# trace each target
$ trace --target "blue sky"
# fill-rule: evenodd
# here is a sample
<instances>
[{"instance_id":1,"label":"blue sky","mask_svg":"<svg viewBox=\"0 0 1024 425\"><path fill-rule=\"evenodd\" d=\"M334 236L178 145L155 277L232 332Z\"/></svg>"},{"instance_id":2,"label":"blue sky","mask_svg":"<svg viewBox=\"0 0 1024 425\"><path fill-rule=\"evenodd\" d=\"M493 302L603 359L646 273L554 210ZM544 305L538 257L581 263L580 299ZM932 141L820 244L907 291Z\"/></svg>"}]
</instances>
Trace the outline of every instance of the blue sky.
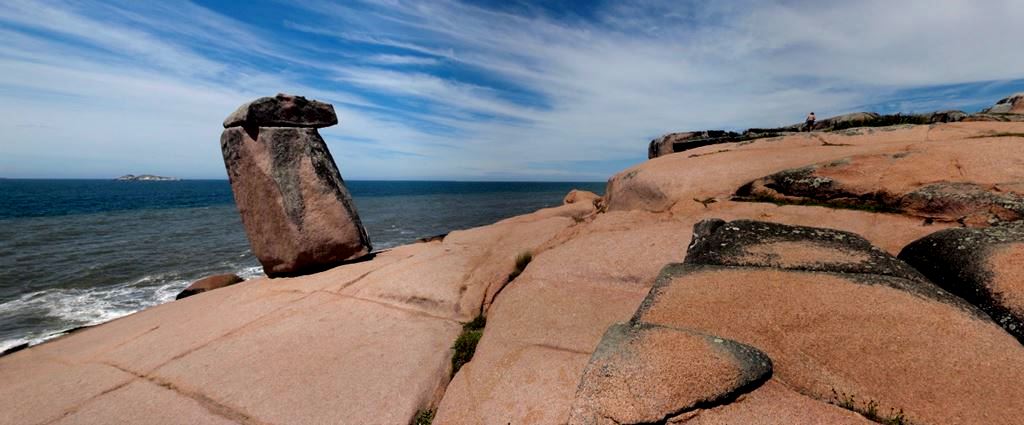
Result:
<instances>
[{"instance_id":1,"label":"blue sky","mask_svg":"<svg viewBox=\"0 0 1024 425\"><path fill-rule=\"evenodd\" d=\"M257 97L286 92L332 102L341 124L321 131L346 179L551 180L601 181L621 169L645 160L647 140L666 132L698 129L763 127L796 123L811 109L822 116L859 110L918 112L949 108L973 111L1024 88L1024 59L1016 29L1024 19L1022 1L860 1L856 2L730 1L484 2L379 0L332 2L313 0L265 1L4 1L0 20L0 177L108 178L127 173L150 173L191 178L225 178L218 142L222 119L240 104Z\"/></svg>"}]
</instances>

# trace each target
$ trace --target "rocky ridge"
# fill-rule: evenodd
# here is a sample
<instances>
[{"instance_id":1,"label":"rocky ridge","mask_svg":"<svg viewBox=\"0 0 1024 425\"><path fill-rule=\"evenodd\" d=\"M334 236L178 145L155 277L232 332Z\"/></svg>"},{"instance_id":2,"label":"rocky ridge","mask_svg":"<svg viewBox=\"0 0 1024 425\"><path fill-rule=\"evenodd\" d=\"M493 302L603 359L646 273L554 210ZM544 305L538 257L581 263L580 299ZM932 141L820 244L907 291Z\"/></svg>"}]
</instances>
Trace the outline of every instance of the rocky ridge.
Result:
<instances>
[{"instance_id":1,"label":"rocky ridge","mask_svg":"<svg viewBox=\"0 0 1024 425\"><path fill-rule=\"evenodd\" d=\"M1024 122L978 121L843 129L730 142L662 156L613 175L603 196L579 192L567 195L564 205L376 253L371 259L296 277L253 279L172 302L0 358L0 424L129 422L164 423L408 423L431 416L434 424L690 423L699 424L1014 424L1024 415L1024 347L1013 333L1020 271L1016 217L999 202L1021 193ZM487 317L479 343L458 357L472 359L452 375L452 348L467 322ZM780 184L786 171L809 169L808 179L832 179L830 185ZM945 198L928 188L970 188ZM942 202L908 202L922 193ZM880 202L873 206L846 200L859 197ZM955 281L940 282L937 275L956 276Z\"/></svg>"}]
</instances>

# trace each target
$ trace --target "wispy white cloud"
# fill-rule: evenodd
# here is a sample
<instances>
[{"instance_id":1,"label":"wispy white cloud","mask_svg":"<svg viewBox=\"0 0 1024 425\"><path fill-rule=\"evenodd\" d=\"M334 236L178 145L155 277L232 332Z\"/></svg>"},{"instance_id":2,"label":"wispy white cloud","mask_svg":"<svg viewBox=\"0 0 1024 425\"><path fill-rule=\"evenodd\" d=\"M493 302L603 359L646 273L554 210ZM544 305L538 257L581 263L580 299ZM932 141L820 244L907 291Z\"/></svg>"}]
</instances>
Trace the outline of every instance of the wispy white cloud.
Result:
<instances>
[{"instance_id":1,"label":"wispy white cloud","mask_svg":"<svg viewBox=\"0 0 1024 425\"><path fill-rule=\"evenodd\" d=\"M0 123L11 130L0 136L0 176L101 176L132 172L151 172L198 177L222 177L217 141L220 120L239 104L254 97L286 91L334 102L342 124L323 130L347 178L447 178L600 179L644 155L646 139L673 130L780 125L796 121L812 108L824 116L874 104L899 109L979 104L977 94L966 90L928 91L930 86L1024 79L1024 56L1011 54L1018 49L1012 31L1024 17L1024 3L1013 0L928 2L919 0L830 3L795 1L674 2L641 0L611 3L566 15L546 10L542 5L496 10L451 0L425 2L378 0L340 3L312 0L295 2L307 11L266 18L265 10L278 4L252 3L252 16L237 8L229 15L189 2L80 2L11 0L0 11Z\"/></svg>"}]
</instances>

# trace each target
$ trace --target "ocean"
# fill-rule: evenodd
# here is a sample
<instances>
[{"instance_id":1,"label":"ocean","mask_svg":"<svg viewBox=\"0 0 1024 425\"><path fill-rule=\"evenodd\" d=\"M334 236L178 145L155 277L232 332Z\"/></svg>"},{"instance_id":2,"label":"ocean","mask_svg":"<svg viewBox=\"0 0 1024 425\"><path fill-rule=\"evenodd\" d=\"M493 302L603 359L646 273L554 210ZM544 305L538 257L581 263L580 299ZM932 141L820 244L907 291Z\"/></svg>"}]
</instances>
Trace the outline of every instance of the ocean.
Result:
<instances>
[{"instance_id":1,"label":"ocean","mask_svg":"<svg viewBox=\"0 0 1024 425\"><path fill-rule=\"evenodd\" d=\"M247 279L262 276L262 269L252 254L227 180L142 181L0 179L0 351L26 343L35 344L77 327L98 324L171 300L190 282L210 274L235 273ZM603 193L603 183L376 181L348 181L347 185L376 251L456 230L489 224L501 219L560 204L567 191L576 188Z\"/></svg>"}]
</instances>

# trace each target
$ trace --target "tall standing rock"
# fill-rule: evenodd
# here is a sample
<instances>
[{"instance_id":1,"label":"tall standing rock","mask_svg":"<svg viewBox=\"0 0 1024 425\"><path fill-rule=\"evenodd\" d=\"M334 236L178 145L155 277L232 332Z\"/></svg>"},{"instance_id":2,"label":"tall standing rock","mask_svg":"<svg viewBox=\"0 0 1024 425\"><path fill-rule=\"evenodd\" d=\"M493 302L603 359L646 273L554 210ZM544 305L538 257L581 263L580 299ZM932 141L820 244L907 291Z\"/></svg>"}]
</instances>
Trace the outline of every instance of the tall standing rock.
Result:
<instances>
[{"instance_id":1,"label":"tall standing rock","mask_svg":"<svg viewBox=\"0 0 1024 425\"><path fill-rule=\"evenodd\" d=\"M274 97L264 97L241 106L224 121L221 146L227 172L241 217L254 252L269 277L286 276L318 271L348 260L366 256L372 249L351 197L324 140L320 136L316 128L328 127L338 122L332 105L295 96L279 94Z\"/></svg>"}]
</instances>

